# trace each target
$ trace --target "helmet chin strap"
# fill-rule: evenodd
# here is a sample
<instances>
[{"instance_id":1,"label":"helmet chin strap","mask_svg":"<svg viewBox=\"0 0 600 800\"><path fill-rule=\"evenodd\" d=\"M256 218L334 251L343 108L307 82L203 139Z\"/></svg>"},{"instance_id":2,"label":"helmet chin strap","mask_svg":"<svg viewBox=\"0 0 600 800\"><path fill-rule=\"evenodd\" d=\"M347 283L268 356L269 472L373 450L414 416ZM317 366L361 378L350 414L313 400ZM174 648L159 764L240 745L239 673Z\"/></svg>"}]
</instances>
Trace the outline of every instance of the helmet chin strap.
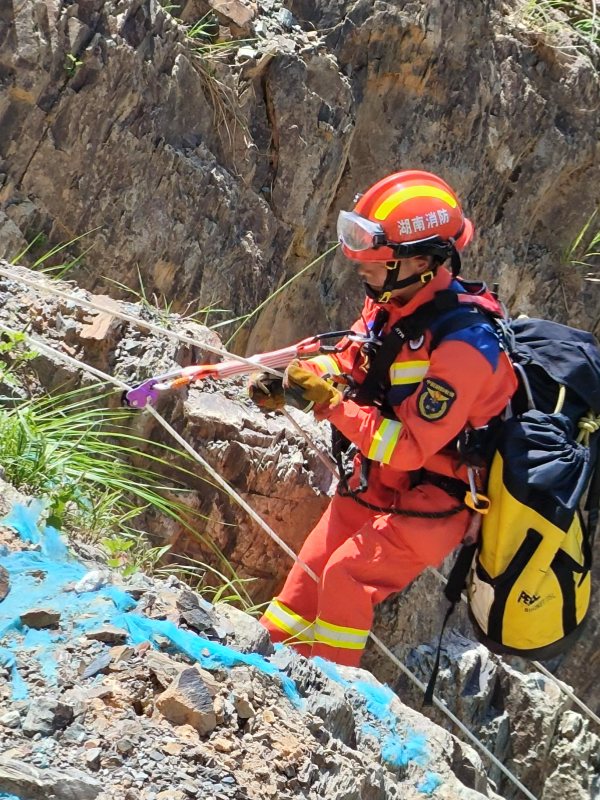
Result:
<instances>
[{"instance_id":1,"label":"helmet chin strap","mask_svg":"<svg viewBox=\"0 0 600 800\"><path fill-rule=\"evenodd\" d=\"M430 270L412 275L399 281L397 279L400 268L399 262L396 262L396 266L389 269L383 287L376 289L372 287L367 283L364 284L367 296L379 303L388 303L392 296L394 290L402 289L420 282L423 286L431 281L435 275L435 270Z\"/></svg>"},{"instance_id":2,"label":"helmet chin strap","mask_svg":"<svg viewBox=\"0 0 600 800\"><path fill-rule=\"evenodd\" d=\"M400 261L396 261L394 266L388 268L386 279L382 288L377 289L365 283L365 291L368 297L379 303L389 303L393 291L405 288L419 282L424 285L435 277L437 266L449 257L452 275L455 279L461 271L461 259L453 239L448 242L443 242L438 245L428 242L423 246L418 243L411 245L399 245L397 250L404 247L406 251L405 255L399 257L409 257L413 255L432 255L439 259L438 264L425 272L412 275L399 281L398 276L400 268Z\"/></svg>"}]
</instances>

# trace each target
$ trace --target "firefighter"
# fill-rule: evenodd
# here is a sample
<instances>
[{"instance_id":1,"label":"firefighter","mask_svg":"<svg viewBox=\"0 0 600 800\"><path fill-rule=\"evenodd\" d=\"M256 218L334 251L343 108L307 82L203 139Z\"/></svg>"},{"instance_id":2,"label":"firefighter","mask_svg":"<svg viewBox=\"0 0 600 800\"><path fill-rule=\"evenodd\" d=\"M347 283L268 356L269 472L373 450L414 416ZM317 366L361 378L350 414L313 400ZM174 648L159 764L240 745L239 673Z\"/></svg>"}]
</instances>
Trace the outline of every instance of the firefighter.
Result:
<instances>
[{"instance_id":1,"label":"firefighter","mask_svg":"<svg viewBox=\"0 0 600 800\"><path fill-rule=\"evenodd\" d=\"M286 642L306 656L320 656L340 664L358 666L369 635L375 605L404 588L429 566L437 566L461 543L473 513L464 502L468 481L467 467L457 445L467 432L482 429L505 408L518 383L496 327L490 317L459 306L455 299L474 291L492 306L495 301L483 288L474 289L458 279L460 252L472 239L474 230L452 188L434 174L417 170L397 172L382 179L356 198L353 210L339 213L338 234L344 255L356 263L367 295L360 319L351 327L364 341L346 341L339 352L289 364L282 382L265 375L250 380L249 395L263 409L279 408L300 395L318 419L328 419L336 433L357 449L352 476L340 484L331 504L303 545L299 556L319 577L318 584L296 563L292 568L280 593L272 600L261 620L275 642ZM389 356L383 375L372 375L385 350ZM353 388L341 391L341 376Z\"/></svg>"}]
</instances>

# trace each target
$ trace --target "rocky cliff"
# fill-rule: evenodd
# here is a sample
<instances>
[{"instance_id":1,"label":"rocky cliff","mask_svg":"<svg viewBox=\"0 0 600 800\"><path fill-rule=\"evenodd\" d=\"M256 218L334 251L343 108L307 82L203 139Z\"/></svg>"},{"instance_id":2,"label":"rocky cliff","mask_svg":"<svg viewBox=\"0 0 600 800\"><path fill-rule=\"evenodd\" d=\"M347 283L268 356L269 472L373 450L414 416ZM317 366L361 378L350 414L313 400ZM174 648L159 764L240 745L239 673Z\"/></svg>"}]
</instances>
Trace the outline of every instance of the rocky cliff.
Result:
<instances>
[{"instance_id":1,"label":"rocky cliff","mask_svg":"<svg viewBox=\"0 0 600 800\"><path fill-rule=\"evenodd\" d=\"M109 278L139 290L138 269L146 294L163 294L181 310L190 302L228 310L228 317L246 314L332 243L337 210L349 207L353 194L392 169L410 166L437 170L457 189L480 232L466 270L500 283L503 297L513 308L596 326L599 297L567 251L600 200L598 154L599 86L594 45L585 46L562 25L560 39L531 18L521 0L467 0L461 3L304 0L223 3L195 0L170 9L191 23L208 9L222 40L245 37L219 58L185 34L187 30L154 0L62 2L28 0L4 6L0 20L0 214L0 254L10 258L39 233L52 244L88 234L71 249L85 257L73 275L87 288L106 287ZM236 340L237 348L263 349L313 330L349 323L361 302L355 276L339 254L319 263L273 301Z\"/></svg>"},{"instance_id":2,"label":"rocky cliff","mask_svg":"<svg viewBox=\"0 0 600 800\"><path fill-rule=\"evenodd\" d=\"M600 201L598 55L595 46L533 20L522 0L466 0L462 3L323 0L194 0L164 8L154 0L25 0L0 6L0 255L12 259L31 245L21 260L32 264L59 243L71 243L41 266L72 261L67 289L87 298L85 289L131 299L124 286L182 315L204 308L199 318L212 323L250 314L277 288L283 290L249 319L231 345L239 352L257 352L312 332L348 325L361 303L361 290L351 268L333 251L284 289L284 283L334 244L336 212L349 207L354 193L392 169L413 166L437 171L455 186L480 231L464 270L500 284L502 296L513 310L538 313L597 330L600 310L596 285L583 280L586 268L575 264L595 230L593 225L574 252L570 247ZM321 463L282 419L259 416L240 396L240 385L231 384L217 395L207 386L167 400L163 410L177 428L296 549L327 503L332 479ZM597 740L539 678L508 678L509 670L489 661L479 681L483 656L474 646L456 647L441 685L452 705L454 684L470 688L457 709L544 798L594 796ZM30 329L85 362L130 381L203 356L202 347L175 345L120 324L111 314L88 314L72 304L27 291L17 276L0 284L2 321ZM210 518L204 531L244 576L252 577L256 601L269 597L289 566L286 558L213 486L199 479L189 482L195 507ZM431 654L413 650L436 635L442 608L437 577L427 576L379 610L376 631L402 656L426 663ZM306 796L389 797L386 768L364 767L370 777L355 788L356 757L344 753L318 755L318 765L351 764L335 791L312 776ZM556 669L597 710L596 676L598 621L594 616L589 634ZM89 748L78 733L64 760L100 770L101 781L121 779L121 750L98 735L93 722ZM29 705L10 707L7 740L18 739L13 757L44 768L60 736L20 734ZM462 749L442 733L441 748L460 755L440 763L451 793L488 792L480 767L464 766ZM209 559L207 548L185 529L148 520L150 533L182 554ZM160 753L150 744L119 791L138 797L149 776L159 776ZM34 361L40 385L49 390L81 382L80 374L45 356ZM122 700L127 720L147 702L152 710L157 684L136 650L132 679L145 701ZM46 797L55 788L15 783L13 762L0 765L0 790ZM392 666L371 651L365 664L416 703ZM225 774L199 754L192 780L213 780L227 797ZM278 776L250 796L305 791ZM214 333L181 316L175 323L201 341L219 343ZM401 789L413 793L432 785L417 771ZM136 428L157 440L164 435L142 414ZM206 36L190 37L190 27L209 12ZM162 322L166 316L127 304L123 308ZM510 721L519 705L530 708L529 722ZM326 685L308 669L297 681ZM185 745L176 736L167 769ZM71 704L59 691L47 702ZM112 708L109 693L93 700ZM225 339L236 330L239 320L224 328ZM573 748L584 754L573 768ZM297 738L309 736L298 721ZM241 725L232 711L226 724ZM465 673L451 671L466 659Z\"/></svg>"}]
</instances>

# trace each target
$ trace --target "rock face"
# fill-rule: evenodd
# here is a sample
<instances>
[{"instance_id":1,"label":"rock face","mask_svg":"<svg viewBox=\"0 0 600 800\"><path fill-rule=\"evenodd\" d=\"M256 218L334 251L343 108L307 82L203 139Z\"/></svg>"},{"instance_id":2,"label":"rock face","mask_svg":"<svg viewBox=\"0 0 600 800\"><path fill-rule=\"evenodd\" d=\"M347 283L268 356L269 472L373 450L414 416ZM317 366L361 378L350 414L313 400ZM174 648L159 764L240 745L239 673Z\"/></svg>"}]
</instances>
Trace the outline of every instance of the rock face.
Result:
<instances>
[{"instance_id":1,"label":"rock face","mask_svg":"<svg viewBox=\"0 0 600 800\"><path fill-rule=\"evenodd\" d=\"M324 511L333 480L331 473L280 415L261 415L248 399L243 378L213 386L202 384L185 395L173 393L160 402L159 408L197 452L210 463L294 550L298 550L309 529ZM0 322L21 329L24 324L31 324L34 331L50 344L96 368L134 384L150 376L206 359L214 361L214 355L202 353L201 344L221 348L219 338L206 328L190 322L181 324L179 331L198 340L198 347L173 343L159 335L147 337L141 328L130 327L107 312L89 312L48 295L0 278ZM184 527L166 519L147 519L147 524L160 544L172 544L172 552L218 568L215 547L226 556L240 578L252 578L253 602L263 602L273 595L289 568L289 560L240 508L204 474L200 465L189 466L187 504L197 512L192 526ZM33 361L38 378L45 390L65 390L93 380L47 355ZM131 418L132 431L146 439L174 445L171 436L149 415L140 411ZM122 312L144 318L144 310L130 304L117 304ZM313 424L310 431L316 439L323 438L323 430ZM36 274L23 269L26 279L41 280ZM66 291L73 291L67 284L58 284ZM118 391L110 402L119 403ZM79 290L81 298L89 296Z\"/></svg>"},{"instance_id":2,"label":"rock face","mask_svg":"<svg viewBox=\"0 0 600 800\"><path fill-rule=\"evenodd\" d=\"M532 22L518 0L467 0L458 8L438 0L396 4L379 1L289 0L285 9L278 2L210 4L192 0L178 9L189 24L211 8L223 30L254 38L222 60L203 60L180 24L153 0L110 0L73 4L52 0L26 1L4 11L5 32L0 60L0 203L0 255L12 256L40 232L56 244L89 233L68 252L85 254L82 266L71 273L86 287L108 286L107 279L116 279L139 291L138 269L146 296L163 295L180 310L189 303L228 309L230 317L246 313L333 242L337 211L350 206L354 194L394 168L413 166L438 171L457 189L481 233L464 270L500 283L503 298L514 308L594 326L598 317L598 295L565 253L600 200L598 145L599 85L595 50L576 40L557 42ZM338 254L308 272L254 318L248 347L256 351L329 326L347 325L359 308L361 293L352 270ZM235 340L242 349L249 326Z\"/></svg>"},{"instance_id":3,"label":"rock face","mask_svg":"<svg viewBox=\"0 0 600 800\"><path fill-rule=\"evenodd\" d=\"M600 771L600 756L598 732L591 720L584 719L569 709L570 702L554 683L539 672L525 675L489 653L486 648L454 632L446 638L441 664L442 668L437 690L451 711L467 725L508 769L515 772L527 787L544 800L560 800L565 797L581 800L596 796ZM408 666L423 680L428 680L433 660L433 648L421 646L414 649L407 661ZM489 772L503 797L514 798L521 796L519 790L509 784L495 767ZM418 699L414 687L401 675L394 686L403 698L412 697L415 703ZM562 755L572 744L577 753L569 769L559 766ZM437 709L431 716L442 725L447 724Z\"/></svg>"}]
</instances>

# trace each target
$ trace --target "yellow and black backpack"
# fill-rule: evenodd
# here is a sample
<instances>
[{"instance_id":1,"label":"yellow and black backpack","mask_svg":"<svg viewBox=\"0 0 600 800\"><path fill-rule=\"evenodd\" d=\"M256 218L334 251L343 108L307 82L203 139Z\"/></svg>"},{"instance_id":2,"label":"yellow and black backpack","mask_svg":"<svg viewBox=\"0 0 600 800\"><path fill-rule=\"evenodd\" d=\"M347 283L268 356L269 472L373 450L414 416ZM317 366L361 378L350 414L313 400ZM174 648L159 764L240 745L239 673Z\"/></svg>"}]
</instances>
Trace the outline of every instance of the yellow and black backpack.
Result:
<instances>
[{"instance_id":1,"label":"yellow and black backpack","mask_svg":"<svg viewBox=\"0 0 600 800\"><path fill-rule=\"evenodd\" d=\"M523 318L498 322L519 379L519 388L501 422L496 427L487 484L488 510L482 517L479 541L463 545L450 574L445 594L450 603L441 631L466 587L470 617L479 640L493 652L535 659L550 659L565 651L580 634L590 604L592 543L597 525L600 500L600 469L598 463L600 416L600 350L593 334L546 320ZM424 703L430 704L440 656L439 647Z\"/></svg>"},{"instance_id":2,"label":"yellow and black backpack","mask_svg":"<svg viewBox=\"0 0 600 800\"><path fill-rule=\"evenodd\" d=\"M481 533L467 581L469 611L479 639L492 651L539 659L551 658L567 649L579 633L590 604L592 539L597 522L599 494L597 458L600 411L600 351L592 334L545 320L519 318L505 325L508 348L521 385L499 430L488 478L489 511L482 518ZM580 506L587 490L587 520Z\"/></svg>"}]
</instances>

